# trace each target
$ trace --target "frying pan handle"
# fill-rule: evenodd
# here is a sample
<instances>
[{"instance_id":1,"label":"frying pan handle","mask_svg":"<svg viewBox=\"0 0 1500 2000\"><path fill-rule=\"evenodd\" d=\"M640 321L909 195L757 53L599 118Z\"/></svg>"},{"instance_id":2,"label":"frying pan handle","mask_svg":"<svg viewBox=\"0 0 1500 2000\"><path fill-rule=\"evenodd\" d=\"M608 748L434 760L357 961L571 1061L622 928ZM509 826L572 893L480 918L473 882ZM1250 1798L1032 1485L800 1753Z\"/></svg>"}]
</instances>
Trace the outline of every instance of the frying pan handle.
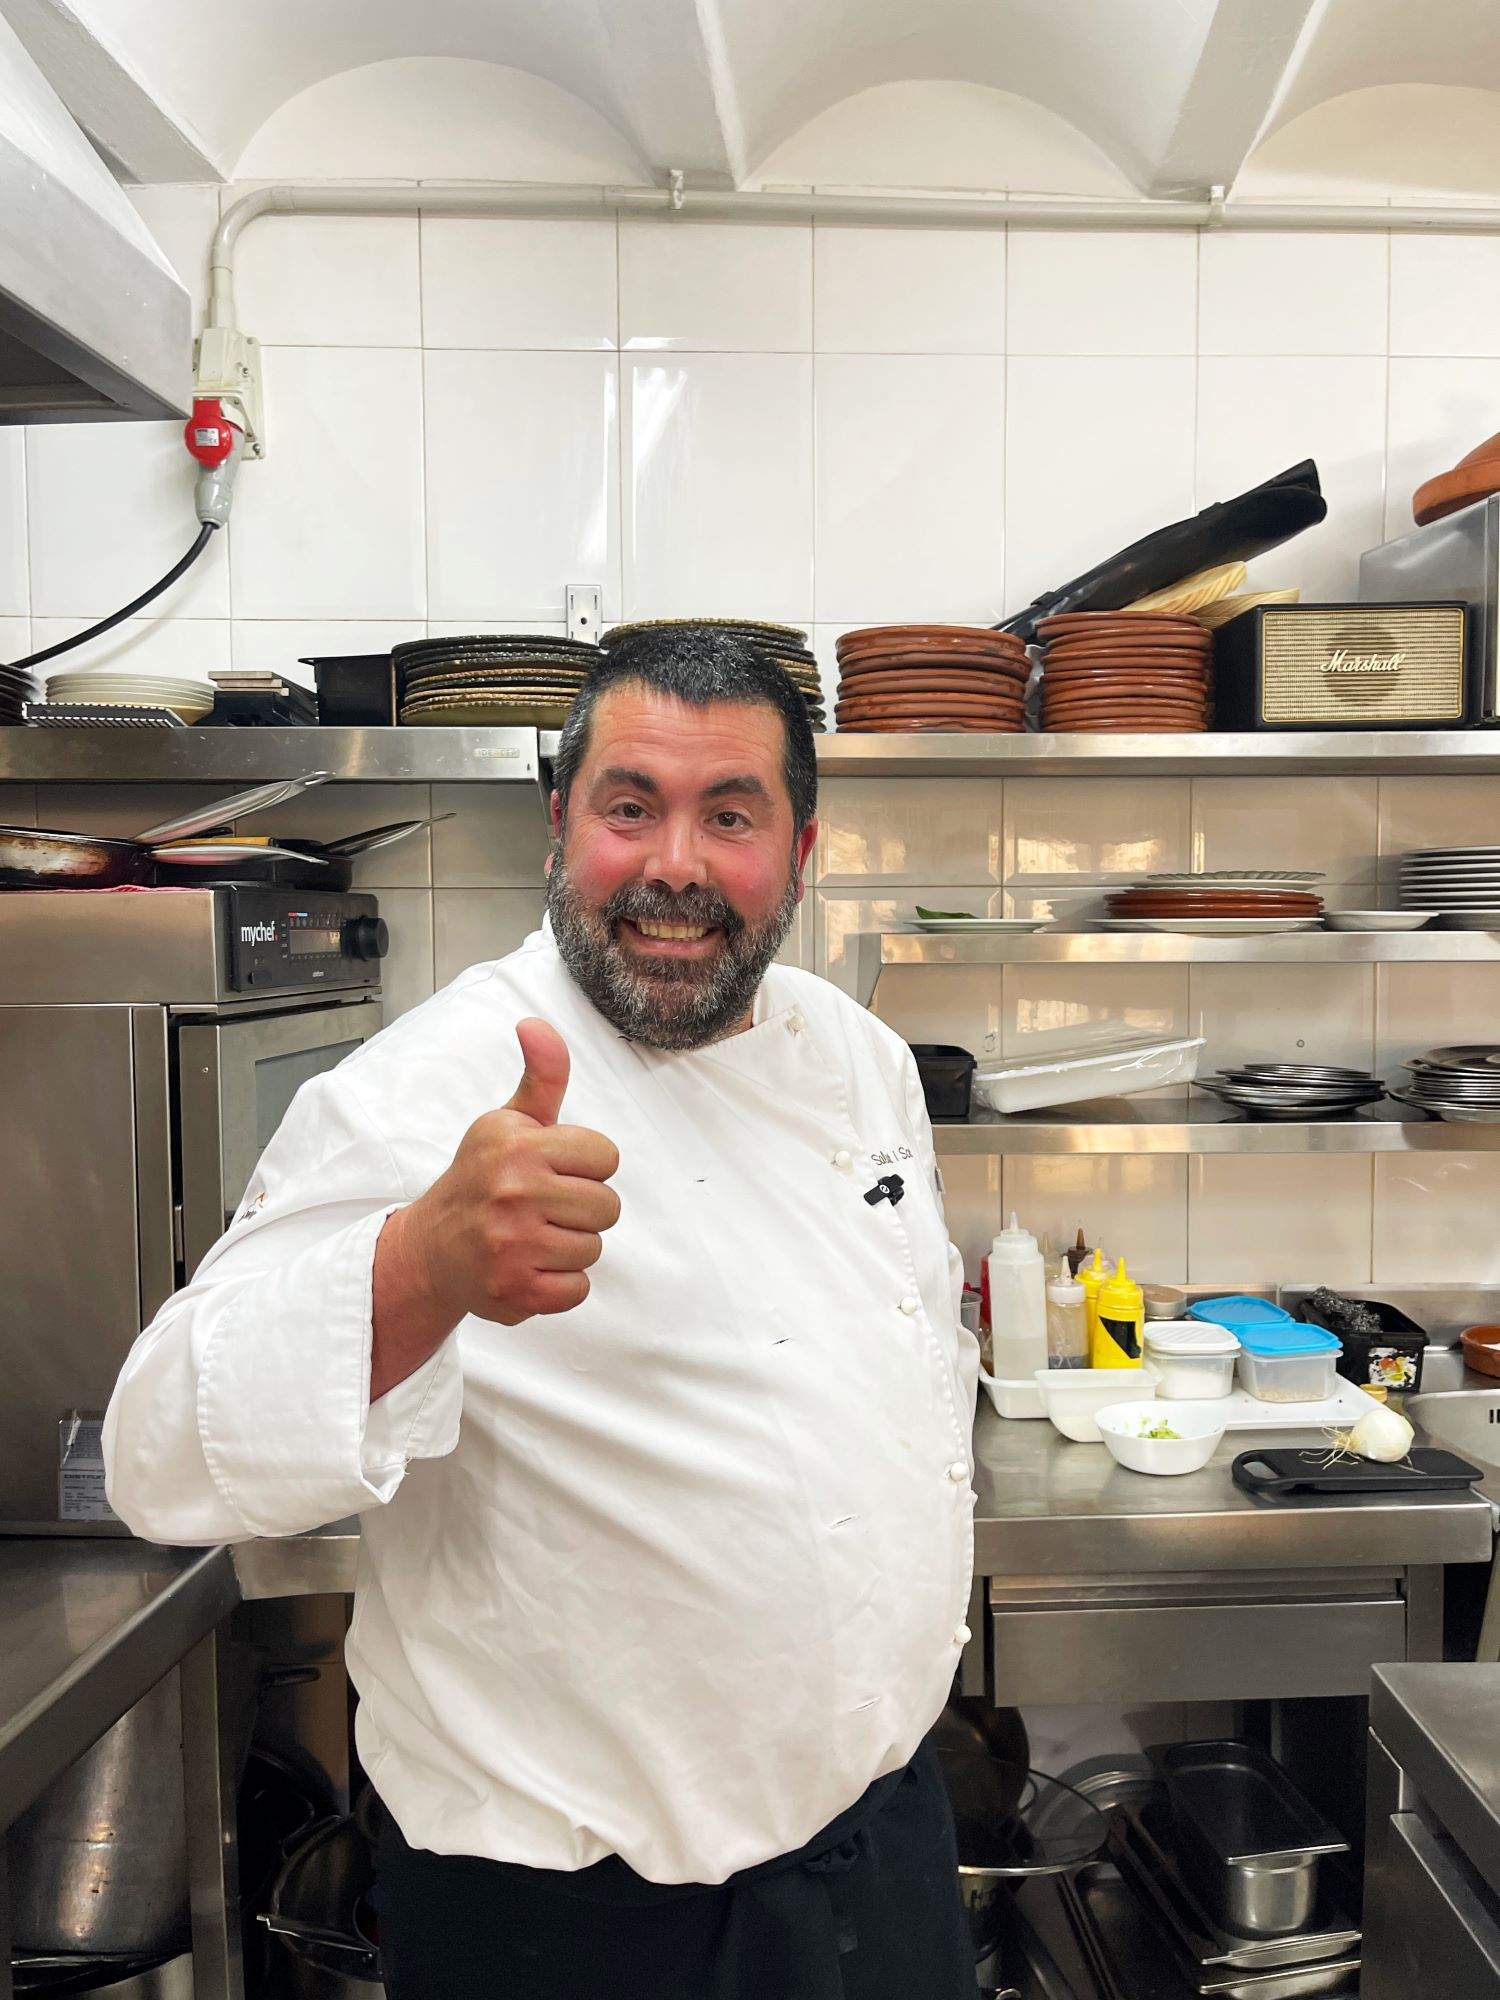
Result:
<instances>
[{"instance_id":1,"label":"frying pan handle","mask_svg":"<svg viewBox=\"0 0 1500 2000\"><path fill-rule=\"evenodd\" d=\"M331 775L328 771L316 771L299 777L260 786L218 801L144 830L135 837L141 844L156 845L189 838L208 829L276 805L328 780Z\"/></svg>"},{"instance_id":2,"label":"frying pan handle","mask_svg":"<svg viewBox=\"0 0 1500 2000\"><path fill-rule=\"evenodd\" d=\"M1233 1481L1243 1490L1255 1495L1271 1495L1284 1494L1294 1490L1299 1483L1296 1479L1274 1473L1258 1452L1252 1449L1237 1456L1231 1467ZM1258 1476L1255 1469L1258 1465L1262 1468Z\"/></svg>"}]
</instances>

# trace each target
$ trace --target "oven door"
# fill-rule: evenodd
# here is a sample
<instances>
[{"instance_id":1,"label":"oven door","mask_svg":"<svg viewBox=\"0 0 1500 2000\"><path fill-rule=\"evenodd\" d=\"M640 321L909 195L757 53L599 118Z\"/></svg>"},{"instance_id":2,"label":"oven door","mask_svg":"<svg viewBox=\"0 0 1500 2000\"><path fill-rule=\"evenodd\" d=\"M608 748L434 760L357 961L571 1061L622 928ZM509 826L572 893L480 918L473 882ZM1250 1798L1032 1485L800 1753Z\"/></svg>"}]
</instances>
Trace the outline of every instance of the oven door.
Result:
<instances>
[{"instance_id":1,"label":"oven door","mask_svg":"<svg viewBox=\"0 0 1500 2000\"><path fill-rule=\"evenodd\" d=\"M179 1283L187 1281L233 1217L254 1168L302 1083L332 1068L382 1027L382 1006L378 999L364 998L350 1003L222 1016L211 1021L184 1022L176 1027L178 1129Z\"/></svg>"}]
</instances>

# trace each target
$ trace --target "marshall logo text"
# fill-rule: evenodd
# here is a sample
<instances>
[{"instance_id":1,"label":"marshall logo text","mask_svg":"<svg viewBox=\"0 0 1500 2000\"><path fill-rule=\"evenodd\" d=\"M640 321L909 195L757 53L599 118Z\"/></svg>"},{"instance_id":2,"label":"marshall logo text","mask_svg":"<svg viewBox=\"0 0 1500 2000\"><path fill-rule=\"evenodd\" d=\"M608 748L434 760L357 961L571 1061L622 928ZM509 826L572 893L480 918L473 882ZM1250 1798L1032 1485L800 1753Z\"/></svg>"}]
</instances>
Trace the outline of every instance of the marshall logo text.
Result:
<instances>
[{"instance_id":1,"label":"marshall logo text","mask_svg":"<svg viewBox=\"0 0 1500 2000\"><path fill-rule=\"evenodd\" d=\"M1405 657L1404 653L1398 651L1389 654L1359 653L1340 648L1331 652L1321 664L1321 672L1328 675L1382 675L1399 673Z\"/></svg>"}]
</instances>

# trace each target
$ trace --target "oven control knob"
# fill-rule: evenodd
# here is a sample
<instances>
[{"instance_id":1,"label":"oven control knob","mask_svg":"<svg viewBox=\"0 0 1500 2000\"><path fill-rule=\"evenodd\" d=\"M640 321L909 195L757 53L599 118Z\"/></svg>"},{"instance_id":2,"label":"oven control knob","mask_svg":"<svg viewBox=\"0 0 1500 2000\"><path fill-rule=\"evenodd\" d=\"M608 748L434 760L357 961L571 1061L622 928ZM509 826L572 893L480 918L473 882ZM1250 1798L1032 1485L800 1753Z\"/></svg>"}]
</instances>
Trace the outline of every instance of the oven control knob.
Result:
<instances>
[{"instance_id":1,"label":"oven control knob","mask_svg":"<svg viewBox=\"0 0 1500 2000\"><path fill-rule=\"evenodd\" d=\"M359 960L378 960L386 957L389 947L389 935L387 923L379 917L357 916L348 920L344 927L344 948L349 955Z\"/></svg>"}]
</instances>

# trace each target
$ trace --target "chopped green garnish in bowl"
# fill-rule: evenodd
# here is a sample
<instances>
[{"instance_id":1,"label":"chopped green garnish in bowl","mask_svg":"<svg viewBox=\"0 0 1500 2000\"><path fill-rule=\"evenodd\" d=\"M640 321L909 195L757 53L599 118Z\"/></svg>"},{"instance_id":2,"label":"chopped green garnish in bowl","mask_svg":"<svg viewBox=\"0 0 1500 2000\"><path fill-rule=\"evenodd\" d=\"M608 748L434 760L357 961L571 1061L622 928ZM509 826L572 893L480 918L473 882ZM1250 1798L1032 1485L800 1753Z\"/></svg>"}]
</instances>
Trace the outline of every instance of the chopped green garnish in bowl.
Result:
<instances>
[{"instance_id":1,"label":"chopped green garnish in bowl","mask_svg":"<svg viewBox=\"0 0 1500 2000\"><path fill-rule=\"evenodd\" d=\"M1140 1435L1143 1439L1156 1439L1179 1440L1180 1434L1174 1430L1166 1419L1143 1419Z\"/></svg>"},{"instance_id":2,"label":"chopped green garnish in bowl","mask_svg":"<svg viewBox=\"0 0 1500 2000\"><path fill-rule=\"evenodd\" d=\"M916 913L919 918L929 920L951 920L972 919L973 912L929 909L922 906L916 906Z\"/></svg>"}]
</instances>

